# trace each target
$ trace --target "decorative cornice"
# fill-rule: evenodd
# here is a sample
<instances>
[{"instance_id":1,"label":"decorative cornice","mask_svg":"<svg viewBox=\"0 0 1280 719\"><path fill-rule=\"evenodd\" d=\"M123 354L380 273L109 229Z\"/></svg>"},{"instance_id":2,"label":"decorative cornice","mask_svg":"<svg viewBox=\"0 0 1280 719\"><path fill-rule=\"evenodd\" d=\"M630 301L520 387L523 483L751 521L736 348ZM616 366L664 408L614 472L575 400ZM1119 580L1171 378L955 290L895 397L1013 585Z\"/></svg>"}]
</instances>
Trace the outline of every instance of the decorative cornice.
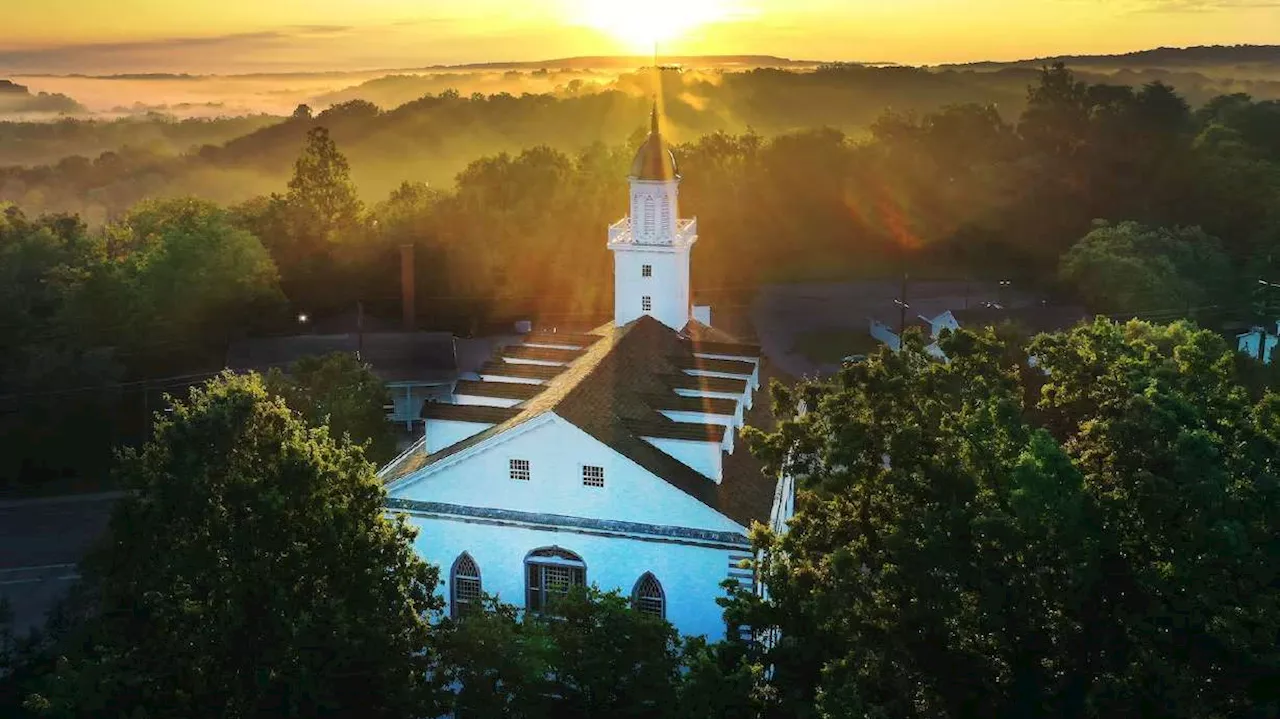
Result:
<instances>
[{"instance_id":1,"label":"decorative cornice","mask_svg":"<svg viewBox=\"0 0 1280 719\"><path fill-rule=\"evenodd\" d=\"M640 539L649 538L687 543L714 544L750 548L750 540L742 533L697 529L693 528L599 519L491 508L393 498L387 498L386 505L387 509L404 511L414 514L509 524L519 524L611 535L625 535Z\"/></svg>"}]
</instances>

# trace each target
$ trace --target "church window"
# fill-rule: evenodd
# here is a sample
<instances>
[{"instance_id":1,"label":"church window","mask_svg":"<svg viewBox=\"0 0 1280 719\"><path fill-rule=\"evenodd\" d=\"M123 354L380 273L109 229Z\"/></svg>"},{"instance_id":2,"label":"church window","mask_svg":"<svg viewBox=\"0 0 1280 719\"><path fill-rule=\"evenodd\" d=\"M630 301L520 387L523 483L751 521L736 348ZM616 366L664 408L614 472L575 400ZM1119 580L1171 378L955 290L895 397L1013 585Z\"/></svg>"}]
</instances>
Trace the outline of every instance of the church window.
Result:
<instances>
[{"instance_id":1,"label":"church window","mask_svg":"<svg viewBox=\"0 0 1280 719\"><path fill-rule=\"evenodd\" d=\"M664 229L671 227L671 202L669 197L664 197L662 201L661 210L661 224Z\"/></svg>"},{"instance_id":2,"label":"church window","mask_svg":"<svg viewBox=\"0 0 1280 719\"><path fill-rule=\"evenodd\" d=\"M642 267L642 278L648 278L652 277L652 265L648 264L644 264Z\"/></svg>"},{"instance_id":3,"label":"church window","mask_svg":"<svg viewBox=\"0 0 1280 719\"><path fill-rule=\"evenodd\" d=\"M647 572L636 581L632 594L632 605L635 610L644 613L653 615L665 619L665 596L661 584L653 574Z\"/></svg>"},{"instance_id":4,"label":"church window","mask_svg":"<svg viewBox=\"0 0 1280 719\"><path fill-rule=\"evenodd\" d=\"M604 476L604 468L600 466L583 465L583 483L585 486L598 487L604 487L605 483Z\"/></svg>"},{"instance_id":5,"label":"church window","mask_svg":"<svg viewBox=\"0 0 1280 719\"><path fill-rule=\"evenodd\" d=\"M545 610L558 599L567 595L573 587L585 586L586 565L579 556L559 547L551 547L533 551L526 558L526 610L540 612Z\"/></svg>"},{"instance_id":6,"label":"church window","mask_svg":"<svg viewBox=\"0 0 1280 719\"><path fill-rule=\"evenodd\" d=\"M531 469L529 460L521 459L511 459L509 463L510 478L513 480L528 481L531 479Z\"/></svg>"},{"instance_id":7,"label":"church window","mask_svg":"<svg viewBox=\"0 0 1280 719\"><path fill-rule=\"evenodd\" d=\"M652 236L655 231L655 222L656 218L655 203L653 197L645 197L643 203L644 209L642 215L642 231L645 236Z\"/></svg>"},{"instance_id":8,"label":"church window","mask_svg":"<svg viewBox=\"0 0 1280 719\"><path fill-rule=\"evenodd\" d=\"M451 573L451 616L458 617L467 611L472 610L479 606L482 593L481 574L473 558L465 551L454 562Z\"/></svg>"},{"instance_id":9,"label":"church window","mask_svg":"<svg viewBox=\"0 0 1280 719\"><path fill-rule=\"evenodd\" d=\"M652 312L652 300L651 296L642 296L641 301L642 308L642 312Z\"/></svg>"}]
</instances>

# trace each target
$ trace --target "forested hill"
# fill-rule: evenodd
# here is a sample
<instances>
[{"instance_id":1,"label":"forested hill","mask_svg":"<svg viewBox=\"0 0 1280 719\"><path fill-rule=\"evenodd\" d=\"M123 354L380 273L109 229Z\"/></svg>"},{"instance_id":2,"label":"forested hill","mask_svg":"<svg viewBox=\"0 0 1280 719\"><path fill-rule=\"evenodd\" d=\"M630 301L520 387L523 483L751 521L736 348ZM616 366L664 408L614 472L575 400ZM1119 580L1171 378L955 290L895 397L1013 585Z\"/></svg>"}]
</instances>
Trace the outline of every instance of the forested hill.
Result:
<instances>
[{"instance_id":1,"label":"forested hill","mask_svg":"<svg viewBox=\"0 0 1280 719\"><path fill-rule=\"evenodd\" d=\"M1038 67L1059 62L1074 68L1150 69L1154 68L1177 69L1195 69L1228 68L1238 71L1249 65L1268 66L1280 73L1280 45L1213 45L1182 48L1164 47L1119 54L1097 55L1069 55L1028 59L1008 62L987 61L974 63L948 64L941 67L961 69L994 70L1011 67Z\"/></svg>"}]
</instances>

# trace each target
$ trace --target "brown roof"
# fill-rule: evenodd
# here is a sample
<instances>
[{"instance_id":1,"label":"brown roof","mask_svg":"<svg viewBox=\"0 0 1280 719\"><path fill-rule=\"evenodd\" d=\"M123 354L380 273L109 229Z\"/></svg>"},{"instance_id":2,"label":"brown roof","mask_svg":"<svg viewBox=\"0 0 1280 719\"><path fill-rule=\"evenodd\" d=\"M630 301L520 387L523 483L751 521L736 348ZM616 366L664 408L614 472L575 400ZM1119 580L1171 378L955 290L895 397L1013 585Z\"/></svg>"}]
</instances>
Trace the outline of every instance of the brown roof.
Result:
<instances>
[{"instance_id":1,"label":"brown roof","mask_svg":"<svg viewBox=\"0 0 1280 719\"><path fill-rule=\"evenodd\" d=\"M647 437L717 443L723 442L726 429L723 425L715 424L701 424L678 422L668 420L661 422L654 420L637 420L625 422L626 428L640 437Z\"/></svg>"},{"instance_id":2,"label":"brown roof","mask_svg":"<svg viewBox=\"0 0 1280 719\"><path fill-rule=\"evenodd\" d=\"M454 390L454 395L464 395L490 397L523 401L532 398L544 390L544 386L525 383L509 382L461 380L456 383Z\"/></svg>"},{"instance_id":3,"label":"brown roof","mask_svg":"<svg viewBox=\"0 0 1280 719\"><path fill-rule=\"evenodd\" d=\"M565 346L584 348L593 344L602 338L598 335L582 333L560 332L534 332L525 336L523 340L524 344L541 344Z\"/></svg>"},{"instance_id":4,"label":"brown roof","mask_svg":"<svg viewBox=\"0 0 1280 719\"><path fill-rule=\"evenodd\" d=\"M743 525L768 520L777 479L765 475L760 464L740 442L733 453L724 457L723 479L719 484L643 440L641 430L703 441L721 441L725 427L673 422L654 410L646 398L672 392L671 376L680 374L678 365L692 363L692 345L675 331L646 315L623 327L607 325L593 332L601 337L579 358L548 383L544 391L511 411L518 413L497 425L426 458L426 467L551 411L675 487ZM773 427L768 401L757 401L747 416L747 423L767 430ZM408 474L397 467L386 473L391 480ZM770 375L769 365L762 357L762 381Z\"/></svg>"},{"instance_id":5,"label":"brown roof","mask_svg":"<svg viewBox=\"0 0 1280 719\"><path fill-rule=\"evenodd\" d=\"M426 419L448 420L464 422L499 424L512 418L521 411L517 408L507 408L490 406L453 404L438 402L425 402L421 416Z\"/></svg>"},{"instance_id":6,"label":"brown roof","mask_svg":"<svg viewBox=\"0 0 1280 719\"><path fill-rule=\"evenodd\" d=\"M721 415L732 415L736 413L737 401L729 399L681 396L672 392L661 392L643 394L643 399L655 410L681 411Z\"/></svg>"},{"instance_id":7,"label":"brown roof","mask_svg":"<svg viewBox=\"0 0 1280 719\"><path fill-rule=\"evenodd\" d=\"M696 339L692 341L693 352L697 353L749 357L758 357L762 354L760 346L756 345L725 342L704 341Z\"/></svg>"},{"instance_id":8,"label":"brown roof","mask_svg":"<svg viewBox=\"0 0 1280 719\"><path fill-rule=\"evenodd\" d=\"M681 373L662 375L662 379L672 388L708 392L743 394L747 388L747 380L741 379L697 376Z\"/></svg>"},{"instance_id":9,"label":"brown roof","mask_svg":"<svg viewBox=\"0 0 1280 719\"><path fill-rule=\"evenodd\" d=\"M548 381L562 374L566 368L560 366L540 365L503 362L489 362L482 366L477 374L542 380Z\"/></svg>"},{"instance_id":10,"label":"brown roof","mask_svg":"<svg viewBox=\"0 0 1280 719\"><path fill-rule=\"evenodd\" d=\"M540 347L533 347L522 345L505 347L500 354L504 357L519 359L564 363L571 362L582 355L583 350L576 350Z\"/></svg>"},{"instance_id":11,"label":"brown roof","mask_svg":"<svg viewBox=\"0 0 1280 719\"><path fill-rule=\"evenodd\" d=\"M755 368L754 363L746 361L717 359L708 359L694 356L689 349L688 354L672 357L671 361L673 366L680 369L694 370L734 374L749 375L753 373Z\"/></svg>"}]
</instances>

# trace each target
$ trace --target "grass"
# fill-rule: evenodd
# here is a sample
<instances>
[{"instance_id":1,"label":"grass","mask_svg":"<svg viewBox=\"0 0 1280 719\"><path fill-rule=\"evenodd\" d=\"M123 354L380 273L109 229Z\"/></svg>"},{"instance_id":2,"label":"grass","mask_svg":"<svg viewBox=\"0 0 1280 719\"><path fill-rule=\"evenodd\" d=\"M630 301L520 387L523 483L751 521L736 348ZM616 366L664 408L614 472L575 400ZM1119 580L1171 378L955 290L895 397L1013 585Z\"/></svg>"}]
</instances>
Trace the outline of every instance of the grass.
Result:
<instances>
[{"instance_id":1,"label":"grass","mask_svg":"<svg viewBox=\"0 0 1280 719\"><path fill-rule=\"evenodd\" d=\"M870 336L867 331L836 328L829 328L805 332L797 336L791 352L801 355L818 364L838 364L844 357L855 354L873 354L881 344Z\"/></svg>"}]
</instances>

